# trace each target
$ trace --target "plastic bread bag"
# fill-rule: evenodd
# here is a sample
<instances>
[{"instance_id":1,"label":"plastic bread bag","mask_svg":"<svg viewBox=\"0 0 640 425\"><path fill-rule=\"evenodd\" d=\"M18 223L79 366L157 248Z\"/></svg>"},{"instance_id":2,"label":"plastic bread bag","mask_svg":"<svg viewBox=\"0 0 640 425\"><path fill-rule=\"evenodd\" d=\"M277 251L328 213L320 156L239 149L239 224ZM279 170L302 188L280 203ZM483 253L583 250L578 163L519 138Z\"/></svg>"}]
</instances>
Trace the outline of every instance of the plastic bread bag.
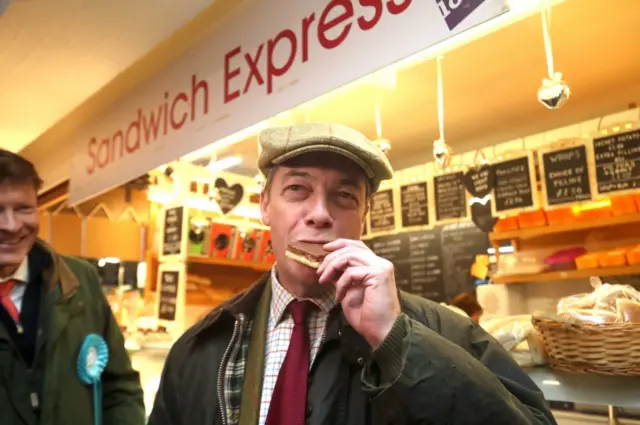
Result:
<instances>
[{"instance_id":1,"label":"plastic bread bag","mask_svg":"<svg viewBox=\"0 0 640 425\"><path fill-rule=\"evenodd\" d=\"M617 313L620 320L625 323L640 323L640 302L632 300L618 298L616 302Z\"/></svg>"},{"instance_id":2,"label":"plastic bread bag","mask_svg":"<svg viewBox=\"0 0 640 425\"><path fill-rule=\"evenodd\" d=\"M566 317L572 317L580 321L595 324L615 323L620 321L617 314L607 310L589 309L567 309L569 310L557 313Z\"/></svg>"},{"instance_id":3,"label":"plastic bread bag","mask_svg":"<svg viewBox=\"0 0 640 425\"><path fill-rule=\"evenodd\" d=\"M628 285L616 285L604 284L594 291L594 300L595 302L594 309L605 310L617 313L617 300L624 299L636 302L640 302L640 293L632 287Z\"/></svg>"},{"instance_id":4,"label":"plastic bread bag","mask_svg":"<svg viewBox=\"0 0 640 425\"><path fill-rule=\"evenodd\" d=\"M558 303L557 308L558 314L574 309L592 309L595 304L594 293L583 293L569 296L561 298Z\"/></svg>"},{"instance_id":5,"label":"plastic bread bag","mask_svg":"<svg viewBox=\"0 0 640 425\"><path fill-rule=\"evenodd\" d=\"M521 344L526 341L529 334L533 329L530 315L518 315L504 318L495 319L483 323L482 327L500 343L506 351L513 351L516 347L527 349L526 345L523 347L517 347Z\"/></svg>"}]
</instances>

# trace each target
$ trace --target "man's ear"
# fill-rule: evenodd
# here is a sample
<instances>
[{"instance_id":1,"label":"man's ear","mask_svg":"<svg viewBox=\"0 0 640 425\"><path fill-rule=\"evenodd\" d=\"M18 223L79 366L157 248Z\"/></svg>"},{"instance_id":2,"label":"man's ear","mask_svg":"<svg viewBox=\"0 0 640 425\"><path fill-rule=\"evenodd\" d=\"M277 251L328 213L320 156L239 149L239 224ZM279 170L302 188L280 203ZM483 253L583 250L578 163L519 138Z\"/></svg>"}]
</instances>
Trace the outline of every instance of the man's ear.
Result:
<instances>
[{"instance_id":1,"label":"man's ear","mask_svg":"<svg viewBox=\"0 0 640 425\"><path fill-rule=\"evenodd\" d=\"M269 201L270 202L269 196L266 192L266 190L263 190L260 195L260 201L261 219L263 224L270 227Z\"/></svg>"}]
</instances>

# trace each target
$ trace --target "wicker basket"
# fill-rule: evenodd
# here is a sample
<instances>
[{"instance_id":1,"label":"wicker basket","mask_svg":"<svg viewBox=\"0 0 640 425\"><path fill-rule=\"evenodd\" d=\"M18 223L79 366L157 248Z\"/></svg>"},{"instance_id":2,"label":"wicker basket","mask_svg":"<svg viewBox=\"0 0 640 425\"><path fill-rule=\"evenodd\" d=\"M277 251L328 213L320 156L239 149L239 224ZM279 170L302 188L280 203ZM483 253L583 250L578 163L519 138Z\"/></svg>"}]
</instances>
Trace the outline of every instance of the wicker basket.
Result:
<instances>
[{"instance_id":1,"label":"wicker basket","mask_svg":"<svg viewBox=\"0 0 640 425\"><path fill-rule=\"evenodd\" d=\"M640 376L640 324L622 323L594 324L579 321L573 318L546 314L542 315L536 314L532 319L535 329L541 334L547 350L552 368L557 370L571 372L623 376Z\"/></svg>"}]
</instances>

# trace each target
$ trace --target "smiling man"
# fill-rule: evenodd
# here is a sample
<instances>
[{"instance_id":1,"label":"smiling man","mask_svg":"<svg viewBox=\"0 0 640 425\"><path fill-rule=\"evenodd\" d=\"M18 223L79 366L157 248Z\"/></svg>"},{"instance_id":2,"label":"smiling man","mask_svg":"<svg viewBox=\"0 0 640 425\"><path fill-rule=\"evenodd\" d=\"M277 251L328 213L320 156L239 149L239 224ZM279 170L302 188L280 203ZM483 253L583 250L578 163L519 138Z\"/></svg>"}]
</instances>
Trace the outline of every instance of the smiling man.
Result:
<instances>
[{"instance_id":1,"label":"smiling man","mask_svg":"<svg viewBox=\"0 0 640 425\"><path fill-rule=\"evenodd\" d=\"M260 134L259 168L268 177L261 198L262 221L271 228L276 266L250 289L211 312L175 344L167 360L149 425L409 425L446 424L529 425L556 424L541 392L494 339L473 322L437 304L403 292L396 288L393 265L373 252L359 240L371 195L377 191L381 180L392 178L392 169L385 155L359 132L341 125L320 123L269 129ZM324 253L318 269L312 261L295 260L305 250Z\"/></svg>"},{"instance_id":2,"label":"smiling man","mask_svg":"<svg viewBox=\"0 0 640 425\"><path fill-rule=\"evenodd\" d=\"M58 255L38 238L39 224L37 205L37 193L42 183L33 165L18 155L0 149L0 425L28 425L51 424L84 425L94 423L94 403L91 387L83 383L78 374L78 356L85 337L90 334L97 334L103 337L109 348L109 359L103 374L102 416L104 425L141 425L145 423L143 399L138 373L132 369L122 335L107 303L96 271L86 262Z\"/></svg>"}]
</instances>

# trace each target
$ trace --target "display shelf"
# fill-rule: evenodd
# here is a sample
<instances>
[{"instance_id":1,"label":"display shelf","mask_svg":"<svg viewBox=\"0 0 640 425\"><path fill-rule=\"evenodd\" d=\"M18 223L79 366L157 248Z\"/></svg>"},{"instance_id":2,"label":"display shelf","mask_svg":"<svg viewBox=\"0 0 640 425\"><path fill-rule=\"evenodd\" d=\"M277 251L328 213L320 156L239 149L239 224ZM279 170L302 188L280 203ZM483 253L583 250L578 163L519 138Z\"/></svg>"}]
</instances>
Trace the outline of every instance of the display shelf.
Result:
<instances>
[{"instance_id":1,"label":"display shelf","mask_svg":"<svg viewBox=\"0 0 640 425\"><path fill-rule=\"evenodd\" d=\"M599 276L603 277L610 276L619 276L636 274L640 274L640 265L635 265L631 266L612 267L589 269L561 271L522 275L496 276L492 277L492 282L497 284L516 283L522 283L546 281L551 281L588 278L594 276Z\"/></svg>"},{"instance_id":2,"label":"display shelf","mask_svg":"<svg viewBox=\"0 0 640 425\"><path fill-rule=\"evenodd\" d=\"M528 375L544 393L546 399L551 401L566 402L594 405L613 406L624 408L640 408L640 379L631 377L620 377L589 374L576 374L556 371L545 367L538 367L534 368L524 368Z\"/></svg>"},{"instance_id":3,"label":"display shelf","mask_svg":"<svg viewBox=\"0 0 640 425\"><path fill-rule=\"evenodd\" d=\"M489 237L492 242L498 242L516 240L533 239L533 238L576 231L605 228L615 226L636 223L640 223L640 214L629 214L625 215L605 218L594 221L579 221L572 223L560 225L546 226L498 232L490 232Z\"/></svg>"},{"instance_id":4,"label":"display shelf","mask_svg":"<svg viewBox=\"0 0 640 425\"><path fill-rule=\"evenodd\" d=\"M260 271L265 271L271 270L272 264L268 263L261 263L243 260L239 260L224 258L218 258L199 256L191 256L187 258L187 263L196 263L201 264L222 266L233 267L244 267L249 268Z\"/></svg>"}]
</instances>

